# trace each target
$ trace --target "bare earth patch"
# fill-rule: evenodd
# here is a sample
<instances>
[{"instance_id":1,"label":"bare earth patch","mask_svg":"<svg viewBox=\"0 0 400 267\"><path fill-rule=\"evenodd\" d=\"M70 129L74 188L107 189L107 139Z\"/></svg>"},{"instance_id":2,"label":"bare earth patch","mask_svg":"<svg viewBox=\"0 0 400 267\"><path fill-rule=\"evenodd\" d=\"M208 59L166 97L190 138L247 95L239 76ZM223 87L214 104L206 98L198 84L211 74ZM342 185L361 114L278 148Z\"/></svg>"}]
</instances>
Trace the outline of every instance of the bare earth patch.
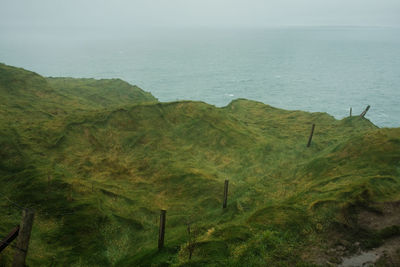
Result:
<instances>
[{"instance_id":1,"label":"bare earth patch","mask_svg":"<svg viewBox=\"0 0 400 267\"><path fill-rule=\"evenodd\" d=\"M380 247L367 251L362 251L355 255L348 257L343 257L341 266L345 267L356 266L400 266L400 237L393 237L386 240ZM379 231L392 226L400 226L400 201L394 202L381 203L370 206L373 209L363 210L358 214L358 223L362 228L370 230Z\"/></svg>"},{"instance_id":2,"label":"bare earth patch","mask_svg":"<svg viewBox=\"0 0 400 267\"><path fill-rule=\"evenodd\" d=\"M395 202L389 202L380 204L376 204L371 207L378 209L376 212L369 210L365 210L361 211L358 215L358 224L363 228L371 230L381 230L387 227L396 225L400 225L400 201Z\"/></svg>"},{"instance_id":3,"label":"bare earth patch","mask_svg":"<svg viewBox=\"0 0 400 267\"><path fill-rule=\"evenodd\" d=\"M371 250L365 251L361 250L362 245L358 242L352 244L346 240L346 236L341 233L336 233L324 244L318 247L314 247L309 249L306 255L303 255L303 260L310 261L319 266L340 266L344 267L361 266L400 266L400 236L394 236L386 239L382 245ZM400 201L394 202L378 203L371 205L369 209L364 209L359 212L357 216L358 224L361 228L372 231L381 231L389 227L400 226Z\"/></svg>"}]
</instances>

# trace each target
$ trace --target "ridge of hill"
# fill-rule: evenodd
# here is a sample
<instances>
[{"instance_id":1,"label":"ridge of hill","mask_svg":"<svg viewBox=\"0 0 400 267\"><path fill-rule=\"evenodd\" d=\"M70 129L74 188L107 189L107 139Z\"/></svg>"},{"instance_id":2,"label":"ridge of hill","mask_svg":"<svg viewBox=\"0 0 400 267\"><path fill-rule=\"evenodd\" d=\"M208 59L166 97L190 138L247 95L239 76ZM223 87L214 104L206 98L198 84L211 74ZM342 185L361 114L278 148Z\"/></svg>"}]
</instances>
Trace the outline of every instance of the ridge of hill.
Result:
<instances>
[{"instance_id":1,"label":"ridge of hill","mask_svg":"<svg viewBox=\"0 0 400 267\"><path fill-rule=\"evenodd\" d=\"M143 101L130 103L126 98L132 88L123 81L62 78L43 78L39 75L12 68L4 70L0 67L0 94L7 95L7 102L1 102L0 147L0 193L6 194L7 199L0 197L0 235L4 236L20 220L20 210L10 206L9 200L37 211L27 263L34 266L46 264L84 266L263 266L267 265L284 266L323 264L337 260L339 256L329 250L341 241L350 253L355 242L360 242L363 250L378 246L388 238L400 234L400 222L378 230L364 228L357 216L364 210L380 213L379 204L400 202L400 129L378 128L365 118L353 117L337 120L328 114L283 110L250 100L236 99L222 109L202 102L186 101L160 103L146 94ZM166 244L162 251L157 250L159 209L167 209ZM38 120L30 116L46 109L46 105L66 110ZM41 98L20 115L19 98L13 96ZM221 209L224 179L229 179L228 208ZM12 250L7 248L1 256L0 264L6 265L12 258ZM311 147L306 147L312 123L316 128ZM13 71L24 72L19 81L11 83ZM110 83L121 89L119 93L110 92ZM192 259L187 259L192 245L194 249ZM19 87L29 88L27 93L17 91ZM17 114L21 120L19 124L12 122ZM188 237L188 224L193 232ZM138 98L138 91L130 97ZM318 258L327 260L318 263Z\"/></svg>"},{"instance_id":2,"label":"ridge of hill","mask_svg":"<svg viewBox=\"0 0 400 267\"><path fill-rule=\"evenodd\" d=\"M0 103L1 111L0 115L2 120L26 122L29 121L46 121L54 118L69 115L67 114L83 111L113 108L123 105L158 101L149 93L144 91L137 86L133 86L119 79L104 79L100 80L90 79L62 78L45 78L36 73L0 63L0 96L2 100Z\"/></svg>"}]
</instances>

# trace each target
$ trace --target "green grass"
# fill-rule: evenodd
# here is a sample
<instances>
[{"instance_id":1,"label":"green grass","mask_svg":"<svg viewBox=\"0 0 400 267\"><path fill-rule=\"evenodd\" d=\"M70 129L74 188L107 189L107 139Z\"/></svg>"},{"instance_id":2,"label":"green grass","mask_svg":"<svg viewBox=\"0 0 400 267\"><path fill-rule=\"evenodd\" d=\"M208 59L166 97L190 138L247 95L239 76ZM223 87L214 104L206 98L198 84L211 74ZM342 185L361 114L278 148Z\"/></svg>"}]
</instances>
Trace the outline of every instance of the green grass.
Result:
<instances>
[{"instance_id":1,"label":"green grass","mask_svg":"<svg viewBox=\"0 0 400 267\"><path fill-rule=\"evenodd\" d=\"M374 202L400 200L400 129L379 129L366 119L355 117L337 120L328 114L281 110L258 102L239 99L222 108L199 102L187 101L160 103L149 94L120 80L104 80L61 78L44 78L34 73L0 64L0 97L5 100L0 102L0 175L1 191L13 201L37 210L27 262L31 265L106 266L205 266L266 266L309 266L301 258L309 247L324 243L329 233L345 226L355 230L351 209ZM0 196L0 235L4 236L20 219L20 211ZM167 209L166 246L162 252L157 251L159 209ZM186 222L190 222L198 233L197 244L192 260L188 260ZM221 210L224 179L230 179L228 209ZM0 256L0 265L7 265L12 259L12 249L8 248ZM311 148L305 148L313 122L317 125Z\"/></svg>"}]
</instances>

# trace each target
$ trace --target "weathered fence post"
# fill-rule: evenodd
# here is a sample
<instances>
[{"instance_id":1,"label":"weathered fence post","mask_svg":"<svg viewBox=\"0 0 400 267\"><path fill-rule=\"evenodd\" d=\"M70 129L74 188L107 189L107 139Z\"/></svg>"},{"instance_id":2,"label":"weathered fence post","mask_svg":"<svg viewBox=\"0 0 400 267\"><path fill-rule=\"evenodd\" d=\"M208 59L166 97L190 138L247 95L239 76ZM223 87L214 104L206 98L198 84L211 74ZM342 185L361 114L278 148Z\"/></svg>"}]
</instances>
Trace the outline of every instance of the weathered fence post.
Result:
<instances>
[{"instance_id":1,"label":"weathered fence post","mask_svg":"<svg viewBox=\"0 0 400 267\"><path fill-rule=\"evenodd\" d=\"M228 190L229 180L225 180L224 187L224 195L223 204L223 208L224 210L227 206Z\"/></svg>"},{"instance_id":2,"label":"weathered fence post","mask_svg":"<svg viewBox=\"0 0 400 267\"><path fill-rule=\"evenodd\" d=\"M73 201L72 192L73 194L73 186L74 185L70 184L68 192L67 201Z\"/></svg>"},{"instance_id":3,"label":"weathered fence post","mask_svg":"<svg viewBox=\"0 0 400 267\"><path fill-rule=\"evenodd\" d=\"M365 117L366 114L370 108L370 105L368 105L364 111L360 114L360 117Z\"/></svg>"},{"instance_id":4,"label":"weathered fence post","mask_svg":"<svg viewBox=\"0 0 400 267\"><path fill-rule=\"evenodd\" d=\"M189 252L188 259L191 260L193 253L196 247L197 243L196 236L197 238L197 233L195 229L194 228L192 232L191 225L191 223L189 222L187 223L188 241L188 245L187 247Z\"/></svg>"},{"instance_id":5,"label":"weathered fence post","mask_svg":"<svg viewBox=\"0 0 400 267\"><path fill-rule=\"evenodd\" d=\"M28 250L29 243L34 217L34 211L29 209L24 209L22 213L22 219L18 236L16 246L17 248L14 256L13 267L24 267L25 265L25 261Z\"/></svg>"},{"instance_id":6,"label":"weathered fence post","mask_svg":"<svg viewBox=\"0 0 400 267\"><path fill-rule=\"evenodd\" d=\"M352 108L350 108L350 117L352 117Z\"/></svg>"},{"instance_id":7,"label":"weathered fence post","mask_svg":"<svg viewBox=\"0 0 400 267\"><path fill-rule=\"evenodd\" d=\"M314 131L315 127L315 124L313 124L312 127L309 139L307 146L308 147L310 147Z\"/></svg>"},{"instance_id":8,"label":"weathered fence post","mask_svg":"<svg viewBox=\"0 0 400 267\"><path fill-rule=\"evenodd\" d=\"M49 200L49 195L51 190L50 189L50 184L51 178L49 172L47 175L47 190L46 199Z\"/></svg>"},{"instance_id":9,"label":"weathered fence post","mask_svg":"<svg viewBox=\"0 0 400 267\"><path fill-rule=\"evenodd\" d=\"M159 233L158 244L158 249L161 250L163 248L164 244L165 229L166 219L166 210L161 210L160 217Z\"/></svg>"},{"instance_id":10,"label":"weathered fence post","mask_svg":"<svg viewBox=\"0 0 400 267\"><path fill-rule=\"evenodd\" d=\"M18 235L19 231L19 226L16 226L4 239L0 241L0 252L6 248Z\"/></svg>"}]
</instances>

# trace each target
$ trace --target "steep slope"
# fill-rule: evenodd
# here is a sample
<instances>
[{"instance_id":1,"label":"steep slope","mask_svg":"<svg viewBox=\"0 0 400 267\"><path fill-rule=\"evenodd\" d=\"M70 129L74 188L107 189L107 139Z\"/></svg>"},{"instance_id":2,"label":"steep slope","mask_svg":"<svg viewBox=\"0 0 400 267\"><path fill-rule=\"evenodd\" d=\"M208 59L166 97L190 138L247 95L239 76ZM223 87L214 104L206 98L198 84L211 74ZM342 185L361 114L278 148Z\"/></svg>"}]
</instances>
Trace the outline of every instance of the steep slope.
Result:
<instances>
[{"instance_id":1,"label":"steep slope","mask_svg":"<svg viewBox=\"0 0 400 267\"><path fill-rule=\"evenodd\" d=\"M354 117L338 121L328 114L280 110L258 102L239 99L220 109L206 103L190 101L125 105L122 98L121 108L96 109L103 104L118 105L119 96L109 96L100 85L94 92L107 100L94 103L90 93L81 98L82 106L97 107L46 120L37 126L45 135L29 135L19 127L5 127L1 139L0 181L2 188L0 198L0 235L4 236L10 228L19 223L20 210L8 201L35 208L37 214L28 259L30 265L54 264L59 265L94 266L207 265L236 266L295 265L312 261L307 252L311 247L321 246L341 232L348 234L354 240L378 245L377 233L361 229L355 217L357 210L367 208L379 202L391 202L400 200L400 133L399 129L379 129L366 119ZM158 217L160 209L167 209L166 249L157 252ZM97 83L92 80L74 80L71 87L60 85L62 79L50 79L48 83L56 93L72 90L82 82ZM225 179L230 179L228 209L222 210L223 184ZM192 228L191 240L195 239L193 257L189 262L187 226ZM316 124L312 147L305 147L312 123ZM8 248L1 256L0 263L5 264L11 260L12 250ZM12 117L7 110L2 110L8 117Z\"/></svg>"}]
</instances>

